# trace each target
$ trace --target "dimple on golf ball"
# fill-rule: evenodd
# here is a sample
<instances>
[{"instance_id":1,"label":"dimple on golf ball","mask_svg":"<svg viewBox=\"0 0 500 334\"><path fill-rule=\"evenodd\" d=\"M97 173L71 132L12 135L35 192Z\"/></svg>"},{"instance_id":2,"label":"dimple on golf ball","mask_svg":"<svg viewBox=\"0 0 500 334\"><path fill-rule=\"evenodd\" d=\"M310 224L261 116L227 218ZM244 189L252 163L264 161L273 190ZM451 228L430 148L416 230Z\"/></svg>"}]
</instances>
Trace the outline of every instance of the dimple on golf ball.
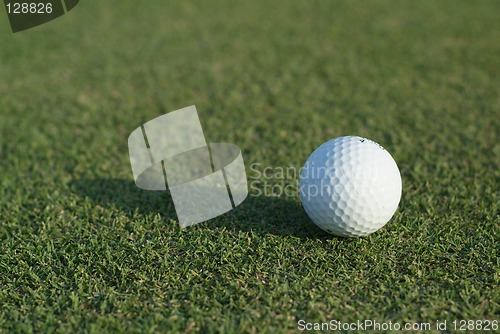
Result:
<instances>
[{"instance_id":1,"label":"dimple on golf ball","mask_svg":"<svg viewBox=\"0 0 500 334\"><path fill-rule=\"evenodd\" d=\"M399 170L396 163L392 157L383 147L371 140L355 136L346 136L333 139L323 144L314 151L307 160L301 172L299 192L304 209L313 222L322 229L334 235L345 237L364 236L372 233L384 226L394 214L400 201L402 189L402 182Z\"/></svg>"}]
</instances>

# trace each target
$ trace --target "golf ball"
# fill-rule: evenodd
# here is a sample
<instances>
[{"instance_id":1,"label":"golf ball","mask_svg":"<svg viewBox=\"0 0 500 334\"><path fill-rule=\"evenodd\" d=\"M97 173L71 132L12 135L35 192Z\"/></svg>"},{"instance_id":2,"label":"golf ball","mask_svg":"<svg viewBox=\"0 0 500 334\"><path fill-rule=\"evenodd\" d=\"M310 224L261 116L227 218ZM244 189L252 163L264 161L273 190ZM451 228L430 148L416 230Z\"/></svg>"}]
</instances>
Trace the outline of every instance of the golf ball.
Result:
<instances>
[{"instance_id":1,"label":"golf ball","mask_svg":"<svg viewBox=\"0 0 500 334\"><path fill-rule=\"evenodd\" d=\"M355 136L346 136L333 139L323 144L314 151L307 160L300 174L300 196L304 209L313 222L322 229L332 234L345 237L364 236L372 233L384 226L391 219L397 208L401 197L402 187L402 182L399 170L396 163L392 157L383 147L371 140Z\"/></svg>"}]
</instances>

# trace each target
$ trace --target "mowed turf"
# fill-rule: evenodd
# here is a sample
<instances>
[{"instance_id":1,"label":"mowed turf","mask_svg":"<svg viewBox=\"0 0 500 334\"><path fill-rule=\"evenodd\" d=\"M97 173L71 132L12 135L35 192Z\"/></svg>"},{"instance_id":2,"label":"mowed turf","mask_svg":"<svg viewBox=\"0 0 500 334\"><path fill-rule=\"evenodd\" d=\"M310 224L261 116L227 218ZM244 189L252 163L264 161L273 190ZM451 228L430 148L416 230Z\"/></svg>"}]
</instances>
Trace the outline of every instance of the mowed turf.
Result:
<instances>
[{"instance_id":1,"label":"mowed turf","mask_svg":"<svg viewBox=\"0 0 500 334\"><path fill-rule=\"evenodd\" d=\"M397 323L449 321L458 320L500 319L499 148L500 2L494 1L251 1L83 1L65 16L36 28L12 35L4 11L0 12L0 253L0 332L117 333L183 332L273 333L298 331L298 321L314 322L372 320ZM196 104L208 142L231 142L241 147L251 188L249 198L233 212L181 231L169 193L143 191L135 187L128 158L127 137L139 125L162 114ZM403 181L403 196L397 213L383 229L365 238L340 239L322 232L306 217L295 190L279 196L281 187L296 190L298 179L291 173L280 174L281 167L300 168L311 152L323 142L342 135L360 135L377 141L391 153L399 165Z\"/></svg>"}]
</instances>

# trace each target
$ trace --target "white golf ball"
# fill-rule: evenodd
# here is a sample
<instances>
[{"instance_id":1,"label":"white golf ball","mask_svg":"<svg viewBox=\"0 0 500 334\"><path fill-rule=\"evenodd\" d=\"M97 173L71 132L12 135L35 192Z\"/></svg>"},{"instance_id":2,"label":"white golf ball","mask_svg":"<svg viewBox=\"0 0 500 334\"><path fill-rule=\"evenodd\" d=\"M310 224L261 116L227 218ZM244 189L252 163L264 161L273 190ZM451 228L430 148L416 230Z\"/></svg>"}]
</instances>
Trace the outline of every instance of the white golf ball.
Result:
<instances>
[{"instance_id":1,"label":"white golf ball","mask_svg":"<svg viewBox=\"0 0 500 334\"><path fill-rule=\"evenodd\" d=\"M313 152L307 160L301 172L299 193L304 209L313 222L322 229L332 234L345 237L364 236L372 233L384 226L391 218L395 212L400 201L402 189L402 182L399 170L396 163L392 157L382 146L368 139L355 136L347 136L333 139L323 144Z\"/></svg>"}]
</instances>

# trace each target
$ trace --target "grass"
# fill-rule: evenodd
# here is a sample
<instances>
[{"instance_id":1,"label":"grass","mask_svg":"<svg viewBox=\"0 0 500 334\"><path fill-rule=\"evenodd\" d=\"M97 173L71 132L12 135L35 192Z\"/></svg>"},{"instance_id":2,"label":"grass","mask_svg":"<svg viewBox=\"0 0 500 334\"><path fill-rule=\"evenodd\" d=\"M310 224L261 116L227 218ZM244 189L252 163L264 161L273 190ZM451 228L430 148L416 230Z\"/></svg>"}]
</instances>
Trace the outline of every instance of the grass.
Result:
<instances>
[{"instance_id":1,"label":"grass","mask_svg":"<svg viewBox=\"0 0 500 334\"><path fill-rule=\"evenodd\" d=\"M498 3L494 1L424 1L412 2L377 0L361 4L342 1L279 2L257 1L168 2L153 0L142 3L115 0L103 2L82 2L68 14L43 26L12 35L5 19L0 26L0 312L0 332L95 333L207 332L248 333L295 332L300 319L310 322L371 320L399 322L434 322L455 319L500 319L499 200L499 46ZM257 178L257 171L267 166L300 168L314 148L331 138L351 134L371 138L386 147L399 164L403 179L403 197L395 217L381 230L365 238L343 239L324 234L307 219L297 196L251 196L234 211L194 227L180 230L169 194L143 191L134 186L128 159L127 137L137 126L161 114L193 104L197 106L208 142L232 142L242 149L249 181L296 187L296 178Z\"/></svg>"}]
</instances>

